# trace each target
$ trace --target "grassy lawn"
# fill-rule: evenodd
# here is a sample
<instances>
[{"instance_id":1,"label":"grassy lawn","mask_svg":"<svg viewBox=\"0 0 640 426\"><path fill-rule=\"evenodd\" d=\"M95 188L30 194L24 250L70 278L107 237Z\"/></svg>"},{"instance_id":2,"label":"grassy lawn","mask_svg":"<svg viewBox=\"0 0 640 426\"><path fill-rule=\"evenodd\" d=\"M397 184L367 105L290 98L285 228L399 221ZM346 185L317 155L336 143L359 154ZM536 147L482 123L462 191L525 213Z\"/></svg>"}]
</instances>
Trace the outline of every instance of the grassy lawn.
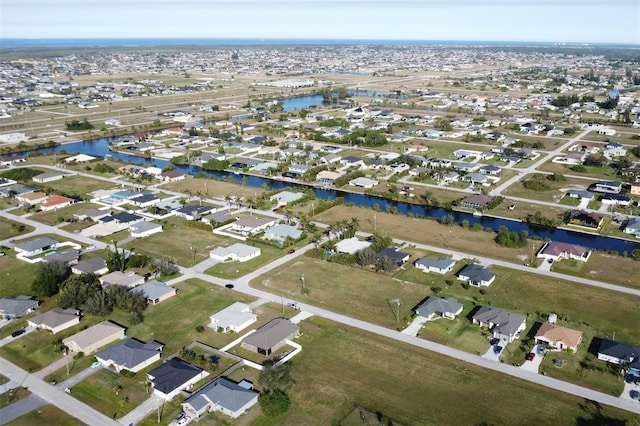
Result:
<instances>
[{"instance_id":1,"label":"grassy lawn","mask_svg":"<svg viewBox=\"0 0 640 426\"><path fill-rule=\"evenodd\" d=\"M577 207L580 203L582 201L578 198L572 197L565 195L560 199L559 204L565 205L573 207Z\"/></svg>"},{"instance_id":2,"label":"grassy lawn","mask_svg":"<svg viewBox=\"0 0 640 426\"><path fill-rule=\"evenodd\" d=\"M337 424L357 405L373 411L378 411L402 424L429 424L448 425L489 423L496 424L523 424L523 418L535 419L537 424L572 424L577 421L595 421L598 425L598 415L605 416L604 423L611 423L610 419L632 419L633 414L602 406L600 413L592 406L582 407L584 400L460 362L440 355L405 345L380 337L314 317L302 323L304 335L296 340L306 348L296 358L292 374L295 384L290 391L292 406L286 415L276 419L258 418L252 425L300 424L309 425ZM451 412L452 401L462 401L461 388L465 395L474 395L472 404L457 404L454 416ZM495 405L496 399L509 403Z\"/></svg>"},{"instance_id":3,"label":"grassy lawn","mask_svg":"<svg viewBox=\"0 0 640 426\"><path fill-rule=\"evenodd\" d=\"M31 294L31 285L34 277L38 270L39 265L29 263L16 259L14 251L8 251L5 256L0 257L0 283L0 297L11 296L15 296L23 294Z\"/></svg>"},{"instance_id":4,"label":"grassy lawn","mask_svg":"<svg viewBox=\"0 0 640 426\"><path fill-rule=\"evenodd\" d=\"M61 209L50 211L45 211L34 214L29 218L45 224L52 225L62 222L68 219L73 221L74 217L73 214L83 210L100 207L99 205L91 203L76 203Z\"/></svg>"},{"instance_id":5,"label":"grassy lawn","mask_svg":"<svg viewBox=\"0 0 640 426\"><path fill-rule=\"evenodd\" d=\"M590 279L599 280L634 288L640 288L640 281L637 280L640 267L639 263L630 258L612 255L594 251L587 262L581 262L574 260L562 260L553 264L552 271ZM615 273L610 272L615 271Z\"/></svg>"},{"instance_id":6,"label":"grassy lawn","mask_svg":"<svg viewBox=\"0 0 640 426\"><path fill-rule=\"evenodd\" d=\"M523 249L513 249L500 246L494 242L495 232L478 232L465 229L459 226L449 226L438 224L436 221L381 212L375 212L370 209L359 207L336 206L314 217L315 220L328 224L344 219L349 220L354 217L359 218L359 231L373 232L374 224L374 212L376 217L376 230L384 234L414 242L432 245L448 249L486 256L489 252L492 258L518 263L522 263L523 259L530 259L530 247Z\"/></svg>"},{"instance_id":7,"label":"grassy lawn","mask_svg":"<svg viewBox=\"0 0 640 426\"><path fill-rule=\"evenodd\" d=\"M36 410L32 411L22 416L7 424L11 426L22 426L45 425L68 426L82 426L84 423L56 407L52 405L46 405Z\"/></svg>"},{"instance_id":8,"label":"grassy lawn","mask_svg":"<svg viewBox=\"0 0 640 426\"><path fill-rule=\"evenodd\" d=\"M0 218L0 240L3 240L18 236L33 231L33 227L16 222L4 218Z\"/></svg>"},{"instance_id":9,"label":"grassy lawn","mask_svg":"<svg viewBox=\"0 0 640 426\"><path fill-rule=\"evenodd\" d=\"M390 328L396 328L396 306L390 303L390 299L399 298L401 302L399 319L412 317L411 309L429 293L429 289L415 283L399 283L390 276L376 273L349 266L340 265L316 259L301 258L270 271L267 275L256 278L252 283L253 287L261 288L277 294L282 293L336 312L354 316ZM311 292L307 295L301 295L301 275L305 276L305 288Z\"/></svg>"},{"instance_id":10,"label":"grassy lawn","mask_svg":"<svg viewBox=\"0 0 640 426\"><path fill-rule=\"evenodd\" d=\"M527 203L519 201L512 201L505 198L505 201L495 208L487 212L487 215L502 217L521 220L525 220L529 214L534 215L538 211L543 212L545 217L561 220L568 209L561 206L555 207L544 206L533 203ZM513 204L516 207L512 210L509 210L509 206ZM564 197L563 200L568 198ZM561 201L560 204L564 204Z\"/></svg>"},{"instance_id":11,"label":"grassy lawn","mask_svg":"<svg viewBox=\"0 0 640 426\"><path fill-rule=\"evenodd\" d=\"M1 409L17 402L26 398L31 395L30 391L21 387L17 387L5 393L0 395L0 409Z\"/></svg>"},{"instance_id":12,"label":"grassy lawn","mask_svg":"<svg viewBox=\"0 0 640 426\"><path fill-rule=\"evenodd\" d=\"M570 168L571 166L555 163L549 161L537 168L540 170L555 173L579 176L601 180L615 180L620 179L615 170L609 167L584 166L587 170L583 172L574 171ZM588 184L588 181L583 181L587 184Z\"/></svg>"},{"instance_id":13,"label":"grassy lawn","mask_svg":"<svg viewBox=\"0 0 640 426\"><path fill-rule=\"evenodd\" d=\"M212 248L229 245L230 240L226 238L218 236L209 231L193 228L186 225L184 219L173 216L160 222L163 224L163 232L133 241L122 247L129 249L134 248L138 252L142 252L153 257L163 259L174 259L179 264L183 266L190 266L210 257L209 253Z\"/></svg>"},{"instance_id":14,"label":"grassy lawn","mask_svg":"<svg viewBox=\"0 0 640 426\"><path fill-rule=\"evenodd\" d=\"M201 194L203 197L224 199L227 196L239 196L245 198L253 198L255 195L260 196L263 191L261 188L252 187L238 183L232 183L223 181L204 178L195 178L191 176L186 176L186 178L180 181L163 184L161 188L186 194L190 193L193 195Z\"/></svg>"},{"instance_id":15,"label":"grassy lawn","mask_svg":"<svg viewBox=\"0 0 640 426\"><path fill-rule=\"evenodd\" d=\"M84 196L89 193L99 189L104 189L111 188L115 185L111 182L95 179L84 176L75 175L65 177L65 178L43 184L43 186L49 187L68 195L73 195Z\"/></svg>"},{"instance_id":16,"label":"grassy lawn","mask_svg":"<svg viewBox=\"0 0 640 426\"><path fill-rule=\"evenodd\" d=\"M503 195L534 200L538 200L548 202L560 202L567 190L573 188L587 189L589 182L581 179L566 178L566 181L556 182L544 179L544 182L548 185L550 189L538 191L525 188L522 182L532 178L533 174L527 174L522 180L515 183L503 191Z\"/></svg>"},{"instance_id":17,"label":"grassy lawn","mask_svg":"<svg viewBox=\"0 0 640 426\"><path fill-rule=\"evenodd\" d=\"M76 385L72 388L71 395L109 417L116 413L116 417L120 417L132 410L150 396L145 389L144 385L147 372L156 367L157 365L153 365L139 372L133 377L130 378L106 369L102 369Z\"/></svg>"},{"instance_id":18,"label":"grassy lawn","mask_svg":"<svg viewBox=\"0 0 640 426\"><path fill-rule=\"evenodd\" d=\"M282 249L270 245L252 241L246 242L246 244L261 248L261 255L245 262L225 262L219 263L208 269L205 273L223 278L234 279L245 275L264 265L270 263L277 258L287 254L288 249ZM304 245L306 242L300 242L299 245Z\"/></svg>"},{"instance_id":19,"label":"grassy lawn","mask_svg":"<svg viewBox=\"0 0 640 426\"><path fill-rule=\"evenodd\" d=\"M90 355L91 356L85 356L77 359L73 359L68 365L69 370L67 375L67 365L46 376L44 380L47 382L51 382L55 380L56 382L60 383L66 380L70 377L90 367L92 363L96 360L94 356Z\"/></svg>"}]
</instances>

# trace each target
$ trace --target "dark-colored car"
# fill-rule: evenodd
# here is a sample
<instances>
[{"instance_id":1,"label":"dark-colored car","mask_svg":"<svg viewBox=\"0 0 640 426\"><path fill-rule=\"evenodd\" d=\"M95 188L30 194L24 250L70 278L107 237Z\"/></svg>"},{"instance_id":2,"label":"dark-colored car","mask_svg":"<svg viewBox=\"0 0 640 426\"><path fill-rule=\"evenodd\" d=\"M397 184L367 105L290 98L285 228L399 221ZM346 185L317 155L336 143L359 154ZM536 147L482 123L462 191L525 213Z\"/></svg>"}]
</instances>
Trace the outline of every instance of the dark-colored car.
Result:
<instances>
[{"instance_id":1,"label":"dark-colored car","mask_svg":"<svg viewBox=\"0 0 640 426\"><path fill-rule=\"evenodd\" d=\"M225 287L229 289L233 289L234 287L234 285L230 283L228 284L226 284Z\"/></svg>"},{"instance_id":2,"label":"dark-colored car","mask_svg":"<svg viewBox=\"0 0 640 426\"><path fill-rule=\"evenodd\" d=\"M499 345L500 339L498 338L492 338L490 341L490 345L493 346L497 345L498 343Z\"/></svg>"},{"instance_id":3,"label":"dark-colored car","mask_svg":"<svg viewBox=\"0 0 640 426\"><path fill-rule=\"evenodd\" d=\"M11 334L12 337L17 337L25 333L27 331L24 329L20 329L18 330L17 330L12 333Z\"/></svg>"},{"instance_id":4,"label":"dark-colored car","mask_svg":"<svg viewBox=\"0 0 640 426\"><path fill-rule=\"evenodd\" d=\"M295 253L295 249L292 249L288 251L288 254L292 254Z\"/></svg>"},{"instance_id":5,"label":"dark-colored car","mask_svg":"<svg viewBox=\"0 0 640 426\"><path fill-rule=\"evenodd\" d=\"M500 354L503 348L502 346L496 345L494 347L494 353L499 354Z\"/></svg>"},{"instance_id":6,"label":"dark-colored car","mask_svg":"<svg viewBox=\"0 0 640 426\"><path fill-rule=\"evenodd\" d=\"M183 418L184 416L185 418L185 414L184 412L180 412L174 419L175 422L177 422Z\"/></svg>"},{"instance_id":7,"label":"dark-colored car","mask_svg":"<svg viewBox=\"0 0 640 426\"><path fill-rule=\"evenodd\" d=\"M526 355L526 360L529 361L533 361L534 357L535 359L535 353L533 352L531 352Z\"/></svg>"}]
</instances>

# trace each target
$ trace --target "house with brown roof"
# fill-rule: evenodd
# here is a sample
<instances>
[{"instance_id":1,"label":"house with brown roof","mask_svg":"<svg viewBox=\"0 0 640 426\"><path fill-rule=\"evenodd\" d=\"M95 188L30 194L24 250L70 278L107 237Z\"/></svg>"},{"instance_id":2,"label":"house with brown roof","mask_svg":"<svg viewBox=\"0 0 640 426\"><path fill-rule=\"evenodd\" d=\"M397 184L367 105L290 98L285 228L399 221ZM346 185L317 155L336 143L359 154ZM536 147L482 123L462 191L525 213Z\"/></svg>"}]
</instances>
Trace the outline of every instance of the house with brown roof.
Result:
<instances>
[{"instance_id":1,"label":"house with brown roof","mask_svg":"<svg viewBox=\"0 0 640 426\"><path fill-rule=\"evenodd\" d=\"M582 339L582 332L553 324L548 322L546 322L541 325L535 336L536 343L545 343L554 348L560 350L566 350L570 349L575 352Z\"/></svg>"},{"instance_id":2,"label":"house with brown roof","mask_svg":"<svg viewBox=\"0 0 640 426\"><path fill-rule=\"evenodd\" d=\"M173 170L169 170L160 174L159 177L163 182L173 182L177 181L182 180L186 177L183 173Z\"/></svg>"},{"instance_id":3,"label":"house with brown roof","mask_svg":"<svg viewBox=\"0 0 640 426\"><path fill-rule=\"evenodd\" d=\"M568 220L568 224L596 229L598 229L601 225L603 220L603 216L598 214L582 210L573 210L570 214Z\"/></svg>"},{"instance_id":4,"label":"house with brown roof","mask_svg":"<svg viewBox=\"0 0 640 426\"><path fill-rule=\"evenodd\" d=\"M55 194L48 197L45 201L41 203L41 209L44 211L55 210L59 208L65 207L72 204L74 201L73 199Z\"/></svg>"},{"instance_id":5,"label":"house with brown roof","mask_svg":"<svg viewBox=\"0 0 640 426\"><path fill-rule=\"evenodd\" d=\"M572 259L586 262L591 255L591 251L581 246L562 242L550 241L552 242L546 243L538 253L537 257L546 259L547 260L557 261L561 259Z\"/></svg>"},{"instance_id":6,"label":"house with brown roof","mask_svg":"<svg viewBox=\"0 0 640 426\"><path fill-rule=\"evenodd\" d=\"M125 338L125 328L109 321L104 321L73 335L63 340L64 345L72 352L88 354L92 353L104 346L119 339Z\"/></svg>"},{"instance_id":7,"label":"house with brown roof","mask_svg":"<svg viewBox=\"0 0 640 426\"><path fill-rule=\"evenodd\" d=\"M461 206L463 207L477 209L483 209L492 201L493 197L476 194L466 198L461 201Z\"/></svg>"},{"instance_id":8,"label":"house with brown roof","mask_svg":"<svg viewBox=\"0 0 640 426\"><path fill-rule=\"evenodd\" d=\"M143 276L139 275L134 272L128 272L114 271L99 278L100 283L104 286L111 285L119 285L124 286L128 288L133 288L139 285L144 284L145 280Z\"/></svg>"}]
</instances>

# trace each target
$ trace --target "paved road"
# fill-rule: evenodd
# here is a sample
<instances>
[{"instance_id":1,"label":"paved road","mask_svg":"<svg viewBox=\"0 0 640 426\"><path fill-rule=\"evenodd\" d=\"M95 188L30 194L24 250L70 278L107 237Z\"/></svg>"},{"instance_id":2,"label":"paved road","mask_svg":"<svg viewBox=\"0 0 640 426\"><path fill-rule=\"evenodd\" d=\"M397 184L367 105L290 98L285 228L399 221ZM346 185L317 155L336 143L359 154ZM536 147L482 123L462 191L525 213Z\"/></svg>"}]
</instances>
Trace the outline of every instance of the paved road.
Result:
<instances>
[{"instance_id":1,"label":"paved road","mask_svg":"<svg viewBox=\"0 0 640 426\"><path fill-rule=\"evenodd\" d=\"M30 391L44 400L48 403L54 405L72 416L89 425L96 426L120 426L120 424L108 418L96 410L67 394L62 389L53 386L45 382L10 362L0 357L0 372L10 379L20 383Z\"/></svg>"},{"instance_id":2,"label":"paved road","mask_svg":"<svg viewBox=\"0 0 640 426\"><path fill-rule=\"evenodd\" d=\"M34 394L33 394L24 399L11 404L1 409L0 410L0 425L6 424L22 416L47 404L45 400Z\"/></svg>"}]
</instances>

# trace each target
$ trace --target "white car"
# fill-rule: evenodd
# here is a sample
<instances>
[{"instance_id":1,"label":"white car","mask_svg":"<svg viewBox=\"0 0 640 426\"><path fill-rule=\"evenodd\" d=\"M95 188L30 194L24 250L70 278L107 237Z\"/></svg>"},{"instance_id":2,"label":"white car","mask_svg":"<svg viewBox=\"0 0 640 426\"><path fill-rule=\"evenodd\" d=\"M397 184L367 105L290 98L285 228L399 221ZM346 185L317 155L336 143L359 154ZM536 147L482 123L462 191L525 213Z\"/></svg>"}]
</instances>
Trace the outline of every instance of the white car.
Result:
<instances>
[{"instance_id":1,"label":"white car","mask_svg":"<svg viewBox=\"0 0 640 426\"><path fill-rule=\"evenodd\" d=\"M91 364L91 368L94 369L100 367L101 363L98 361L96 361Z\"/></svg>"},{"instance_id":2,"label":"white car","mask_svg":"<svg viewBox=\"0 0 640 426\"><path fill-rule=\"evenodd\" d=\"M192 419L188 416L185 416L181 418L177 423L178 426L182 426L187 424Z\"/></svg>"}]
</instances>

